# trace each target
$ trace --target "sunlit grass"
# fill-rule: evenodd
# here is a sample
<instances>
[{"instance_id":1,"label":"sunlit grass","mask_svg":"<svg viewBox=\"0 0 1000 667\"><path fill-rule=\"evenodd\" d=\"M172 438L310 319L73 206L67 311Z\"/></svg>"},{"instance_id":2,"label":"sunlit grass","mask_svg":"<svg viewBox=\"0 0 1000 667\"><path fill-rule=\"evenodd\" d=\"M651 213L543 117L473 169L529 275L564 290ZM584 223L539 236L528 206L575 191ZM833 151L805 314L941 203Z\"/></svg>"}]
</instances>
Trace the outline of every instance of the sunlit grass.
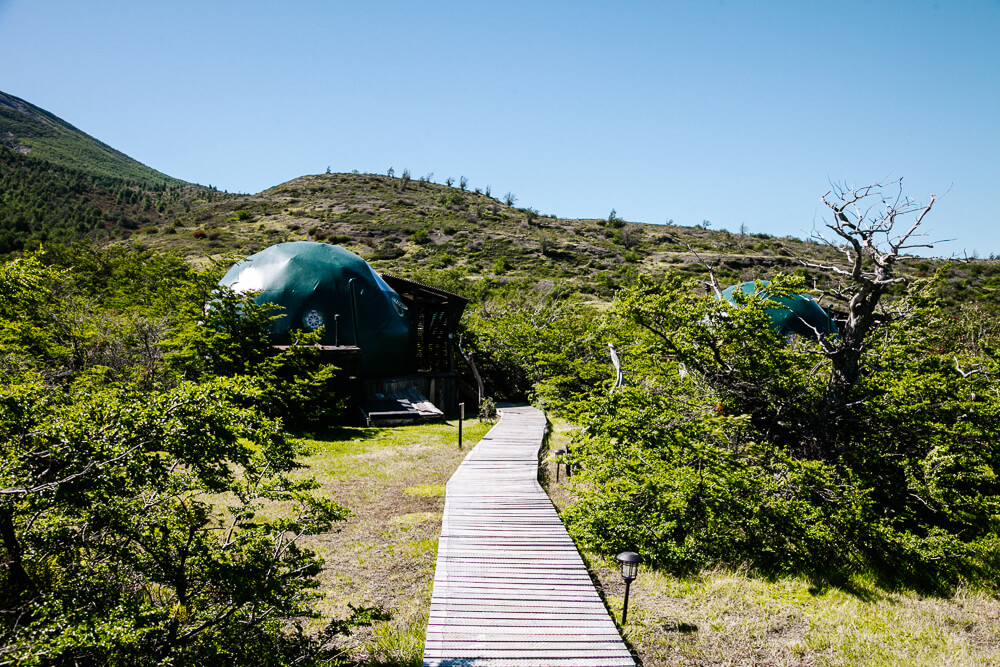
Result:
<instances>
[{"instance_id":1,"label":"sunlit grass","mask_svg":"<svg viewBox=\"0 0 1000 667\"><path fill-rule=\"evenodd\" d=\"M427 496L444 496L445 494L446 485L442 484L421 484L404 489L404 492L410 495Z\"/></svg>"},{"instance_id":2,"label":"sunlit grass","mask_svg":"<svg viewBox=\"0 0 1000 667\"><path fill-rule=\"evenodd\" d=\"M850 592L834 586L818 587L806 577L794 576L766 579L741 571L718 569L690 577L675 577L643 567L631 588L628 620L623 635L637 651L645 667L682 664L857 665L1000 665L1000 601L987 595L963 589L951 598L926 598L911 592L887 592L863 576L856 577ZM615 564L590 554L591 567L603 585L605 599L616 620L620 624L624 587Z\"/></svg>"},{"instance_id":3,"label":"sunlit grass","mask_svg":"<svg viewBox=\"0 0 1000 667\"><path fill-rule=\"evenodd\" d=\"M356 630L352 636L341 639L343 649L353 662L369 665L421 665L446 484L458 464L492 425L468 419L463 425L463 449L459 450L457 421L382 429L364 428L340 428L331 438L304 438L301 474L315 477L321 492L349 507L355 513L329 534L311 537L304 543L327 561L320 578L322 597L316 609L326 619L347 617L350 607L380 607L392 614L392 620Z\"/></svg>"}]
</instances>

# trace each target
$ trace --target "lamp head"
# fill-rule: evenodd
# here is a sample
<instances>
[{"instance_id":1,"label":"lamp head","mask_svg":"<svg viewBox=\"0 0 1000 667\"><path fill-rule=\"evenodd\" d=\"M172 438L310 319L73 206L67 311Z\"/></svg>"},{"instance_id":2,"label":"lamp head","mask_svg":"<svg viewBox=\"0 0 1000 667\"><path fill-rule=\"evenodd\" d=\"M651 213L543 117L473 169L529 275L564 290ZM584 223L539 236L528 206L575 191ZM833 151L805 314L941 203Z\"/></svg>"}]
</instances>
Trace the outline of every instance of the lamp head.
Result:
<instances>
[{"instance_id":1,"label":"lamp head","mask_svg":"<svg viewBox=\"0 0 1000 667\"><path fill-rule=\"evenodd\" d=\"M638 566L641 561L640 555L634 552L623 552L616 557L621 566L621 572L623 579L627 582L633 581L637 576Z\"/></svg>"}]
</instances>

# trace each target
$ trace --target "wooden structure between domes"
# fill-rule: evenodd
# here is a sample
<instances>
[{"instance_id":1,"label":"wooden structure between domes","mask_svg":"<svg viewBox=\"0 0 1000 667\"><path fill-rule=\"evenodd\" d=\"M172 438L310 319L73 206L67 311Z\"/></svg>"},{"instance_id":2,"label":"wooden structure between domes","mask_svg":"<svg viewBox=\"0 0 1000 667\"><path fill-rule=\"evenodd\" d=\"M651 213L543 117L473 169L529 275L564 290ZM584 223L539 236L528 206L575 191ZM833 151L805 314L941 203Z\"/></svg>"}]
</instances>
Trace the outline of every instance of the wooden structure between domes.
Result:
<instances>
[{"instance_id":1,"label":"wooden structure between domes","mask_svg":"<svg viewBox=\"0 0 1000 667\"><path fill-rule=\"evenodd\" d=\"M415 351L418 372L456 372L453 340L468 300L456 294L414 281L383 273L380 277L400 296L407 308L410 321L416 330Z\"/></svg>"}]
</instances>

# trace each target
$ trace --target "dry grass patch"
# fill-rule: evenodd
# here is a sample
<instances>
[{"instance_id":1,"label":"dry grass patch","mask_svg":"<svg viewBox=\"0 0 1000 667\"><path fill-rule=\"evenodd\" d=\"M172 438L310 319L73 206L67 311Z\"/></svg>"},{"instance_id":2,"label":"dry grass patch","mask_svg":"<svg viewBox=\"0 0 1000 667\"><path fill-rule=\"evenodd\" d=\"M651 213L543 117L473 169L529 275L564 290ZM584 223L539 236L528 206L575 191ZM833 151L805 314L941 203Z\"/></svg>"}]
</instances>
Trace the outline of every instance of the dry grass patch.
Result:
<instances>
[{"instance_id":1,"label":"dry grass patch","mask_svg":"<svg viewBox=\"0 0 1000 667\"><path fill-rule=\"evenodd\" d=\"M352 661L372 665L420 665L444 502L444 486L462 459L491 426L472 420L464 422L464 450L457 449L457 422L382 429L342 429L331 440L306 440L308 454L302 460L307 472L315 477L327 495L350 508L354 514L333 533L312 537L303 543L327 560L320 581L323 598L316 607L324 618L347 618L351 607L379 607L393 614L392 620L356 630L352 636L343 639L342 648Z\"/></svg>"},{"instance_id":2,"label":"dry grass patch","mask_svg":"<svg viewBox=\"0 0 1000 667\"><path fill-rule=\"evenodd\" d=\"M1000 600L966 589L948 599L923 597L911 592L886 592L860 577L853 582L855 589L852 593L836 587L817 587L808 578L788 576L770 581L741 571L717 570L684 579L644 569L631 587L629 621L624 634L646 667L665 665L941 665L1000 665ZM625 590L616 565L592 555L589 562L615 618L619 620Z\"/></svg>"}]
</instances>

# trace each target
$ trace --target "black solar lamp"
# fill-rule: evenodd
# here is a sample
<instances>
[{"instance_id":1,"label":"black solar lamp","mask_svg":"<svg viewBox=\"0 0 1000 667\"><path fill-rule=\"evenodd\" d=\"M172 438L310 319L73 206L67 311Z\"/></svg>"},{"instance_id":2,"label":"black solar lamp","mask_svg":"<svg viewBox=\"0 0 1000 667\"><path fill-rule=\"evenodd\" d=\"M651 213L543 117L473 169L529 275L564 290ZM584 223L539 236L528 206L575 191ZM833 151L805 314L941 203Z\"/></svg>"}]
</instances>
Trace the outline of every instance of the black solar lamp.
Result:
<instances>
[{"instance_id":1,"label":"black solar lamp","mask_svg":"<svg viewBox=\"0 0 1000 667\"><path fill-rule=\"evenodd\" d=\"M559 482L559 475L560 471L561 457L567 452L563 449L557 449L553 452L556 458L556 470L557 474L556 481Z\"/></svg>"},{"instance_id":2,"label":"black solar lamp","mask_svg":"<svg viewBox=\"0 0 1000 667\"><path fill-rule=\"evenodd\" d=\"M630 584L636 579L638 571L638 566L641 561L640 555L634 552L623 552L616 557L620 564L622 577L626 586L623 606L622 619L622 626L626 625Z\"/></svg>"}]
</instances>

